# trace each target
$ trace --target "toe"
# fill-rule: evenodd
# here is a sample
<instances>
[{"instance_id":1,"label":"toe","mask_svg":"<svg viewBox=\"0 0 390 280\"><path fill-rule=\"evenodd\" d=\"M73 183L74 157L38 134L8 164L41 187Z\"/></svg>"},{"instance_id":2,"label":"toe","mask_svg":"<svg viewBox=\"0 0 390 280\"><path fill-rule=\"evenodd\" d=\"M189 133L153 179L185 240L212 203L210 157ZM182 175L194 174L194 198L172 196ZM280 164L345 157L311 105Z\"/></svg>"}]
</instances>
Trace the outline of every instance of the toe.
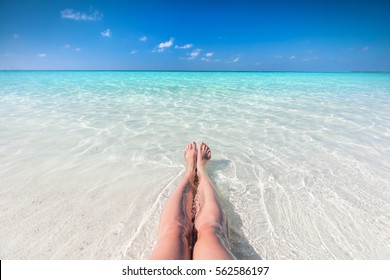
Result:
<instances>
[{"instance_id":1,"label":"toe","mask_svg":"<svg viewBox=\"0 0 390 280\"><path fill-rule=\"evenodd\" d=\"M196 146L196 142L194 141L192 141L192 148L196 150L197 149Z\"/></svg>"},{"instance_id":2,"label":"toe","mask_svg":"<svg viewBox=\"0 0 390 280\"><path fill-rule=\"evenodd\" d=\"M191 148L191 143L190 143L186 145L184 149L184 153L186 154Z\"/></svg>"}]
</instances>

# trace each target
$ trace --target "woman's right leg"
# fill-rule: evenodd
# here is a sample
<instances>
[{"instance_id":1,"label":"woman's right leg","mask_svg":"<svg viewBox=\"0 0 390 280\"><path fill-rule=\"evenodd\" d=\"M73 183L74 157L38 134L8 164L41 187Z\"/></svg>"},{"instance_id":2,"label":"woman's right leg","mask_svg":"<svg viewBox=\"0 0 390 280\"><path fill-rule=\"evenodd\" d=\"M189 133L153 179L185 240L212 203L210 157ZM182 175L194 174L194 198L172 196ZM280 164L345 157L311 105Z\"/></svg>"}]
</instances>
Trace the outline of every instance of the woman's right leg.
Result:
<instances>
[{"instance_id":1,"label":"woman's right leg","mask_svg":"<svg viewBox=\"0 0 390 280\"><path fill-rule=\"evenodd\" d=\"M150 259L169 259L174 260L191 259L191 254L190 249L191 245L192 227L192 218L191 213L193 201L193 190L194 186L197 151L195 142L191 142L185 147L184 154L186 165L186 170L179 184L167 202L165 207L162 213L158 233L157 242L154 249L149 258Z\"/></svg>"},{"instance_id":2,"label":"woman's right leg","mask_svg":"<svg viewBox=\"0 0 390 280\"><path fill-rule=\"evenodd\" d=\"M236 259L228 248L227 222L216 192L209 177L205 168L208 161L211 157L211 152L209 148L205 143L201 143L198 149L197 166L197 172L199 183L197 191L197 200L198 205L197 214L195 220L195 228L197 231L197 240L194 247L193 255L193 259L214 259L218 260L223 259Z\"/></svg>"}]
</instances>

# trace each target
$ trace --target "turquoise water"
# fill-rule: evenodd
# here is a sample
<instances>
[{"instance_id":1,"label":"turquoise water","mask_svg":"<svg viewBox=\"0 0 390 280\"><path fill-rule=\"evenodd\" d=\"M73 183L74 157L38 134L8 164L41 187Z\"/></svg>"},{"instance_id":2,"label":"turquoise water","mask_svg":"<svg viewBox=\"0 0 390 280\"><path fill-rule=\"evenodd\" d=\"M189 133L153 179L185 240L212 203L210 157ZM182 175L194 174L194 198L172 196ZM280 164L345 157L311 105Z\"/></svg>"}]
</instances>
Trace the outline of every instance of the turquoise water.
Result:
<instances>
[{"instance_id":1,"label":"turquoise water","mask_svg":"<svg viewBox=\"0 0 390 280\"><path fill-rule=\"evenodd\" d=\"M231 244L234 254L241 259L390 259L390 73L281 73L199 72L2 71L0 75L0 209L2 218L0 222L0 258L67 259L147 258L154 244L160 215L165 202L183 172L183 147L191 140L204 141L211 147L213 158L209 165L209 171L219 193L229 220Z\"/></svg>"}]
</instances>

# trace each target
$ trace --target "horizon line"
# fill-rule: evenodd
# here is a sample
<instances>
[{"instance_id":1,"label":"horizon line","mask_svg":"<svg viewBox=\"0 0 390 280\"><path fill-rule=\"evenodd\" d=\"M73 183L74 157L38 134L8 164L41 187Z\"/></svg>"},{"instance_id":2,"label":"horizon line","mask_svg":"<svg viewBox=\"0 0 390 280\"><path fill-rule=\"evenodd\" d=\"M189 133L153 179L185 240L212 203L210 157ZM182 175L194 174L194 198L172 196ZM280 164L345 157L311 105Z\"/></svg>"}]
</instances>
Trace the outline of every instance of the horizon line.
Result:
<instances>
[{"instance_id":1,"label":"horizon line","mask_svg":"<svg viewBox=\"0 0 390 280\"><path fill-rule=\"evenodd\" d=\"M242 72L265 73L390 73L390 71L372 70L361 70L339 71L316 71L306 70L308 71L300 70L163 70L153 69L145 70L139 69L141 70L127 69L128 70L120 69L113 69L115 70L109 69L0 69L0 71L49 71L74 71L105 72Z\"/></svg>"}]
</instances>

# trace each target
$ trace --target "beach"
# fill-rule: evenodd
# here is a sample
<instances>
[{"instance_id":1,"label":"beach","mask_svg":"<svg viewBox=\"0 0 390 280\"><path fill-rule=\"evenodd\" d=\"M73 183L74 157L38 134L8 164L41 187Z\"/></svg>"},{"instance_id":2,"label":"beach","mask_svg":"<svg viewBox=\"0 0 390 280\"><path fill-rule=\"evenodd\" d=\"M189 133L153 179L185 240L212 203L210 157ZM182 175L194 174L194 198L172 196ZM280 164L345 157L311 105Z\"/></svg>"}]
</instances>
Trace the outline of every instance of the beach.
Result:
<instances>
[{"instance_id":1,"label":"beach","mask_svg":"<svg viewBox=\"0 0 390 280\"><path fill-rule=\"evenodd\" d=\"M238 259L390 259L390 73L208 72L65 71L0 71L0 259L146 259L155 243L160 215L165 203L184 171L183 148L189 141L206 142L213 151L208 170L219 194L228 219L232 251Z\"/></svg>"}]
</instances>

